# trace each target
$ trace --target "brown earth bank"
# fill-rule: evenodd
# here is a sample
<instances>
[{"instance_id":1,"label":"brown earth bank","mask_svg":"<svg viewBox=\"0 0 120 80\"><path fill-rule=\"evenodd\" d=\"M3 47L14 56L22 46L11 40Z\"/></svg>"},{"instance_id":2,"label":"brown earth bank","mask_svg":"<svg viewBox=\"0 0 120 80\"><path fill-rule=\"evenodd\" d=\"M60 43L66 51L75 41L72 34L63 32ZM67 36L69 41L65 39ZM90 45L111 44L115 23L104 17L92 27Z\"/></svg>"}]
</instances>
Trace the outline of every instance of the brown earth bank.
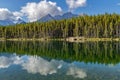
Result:
<instances>
[{"instance_id":1,"label":"brown earth bank","mask_svg":"<svg viewBox=\"0 0 120 80\"><path fill-rule=\"evenodd\" d=\"M120 38L91 38L77 37L70 37L66 38L55 38L57 39L51 38L12 38L10 39L0 38L0 41L62 41L75 42L79 42L92 41L120 41Z\"/></svg>"}]
</instances>

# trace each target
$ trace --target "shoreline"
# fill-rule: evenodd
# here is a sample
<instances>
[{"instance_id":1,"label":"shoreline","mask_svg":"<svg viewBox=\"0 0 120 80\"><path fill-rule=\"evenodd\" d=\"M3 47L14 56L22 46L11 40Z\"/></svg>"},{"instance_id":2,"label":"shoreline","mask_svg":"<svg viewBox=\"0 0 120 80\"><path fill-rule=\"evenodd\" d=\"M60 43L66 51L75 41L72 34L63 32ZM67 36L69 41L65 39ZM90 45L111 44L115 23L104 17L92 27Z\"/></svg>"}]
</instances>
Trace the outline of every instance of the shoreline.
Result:
<instances>
[{"instance_id":1,"label":"shoreline","mask_svg":"<svg viewBox=\"0 0 120 80\"><path fill-rule=\"evenodd\" d=\"M51 38L29 38L31 39L25 38L16 38L10 39L0 38L0 41L61 41L74 42L87 42L91 41L89 42L96 41L120 41L120 38L81 38L73 37L69 37L67 38L57 38L59 39L55 38L57 39Z\"/></svg>"}]
</instances>

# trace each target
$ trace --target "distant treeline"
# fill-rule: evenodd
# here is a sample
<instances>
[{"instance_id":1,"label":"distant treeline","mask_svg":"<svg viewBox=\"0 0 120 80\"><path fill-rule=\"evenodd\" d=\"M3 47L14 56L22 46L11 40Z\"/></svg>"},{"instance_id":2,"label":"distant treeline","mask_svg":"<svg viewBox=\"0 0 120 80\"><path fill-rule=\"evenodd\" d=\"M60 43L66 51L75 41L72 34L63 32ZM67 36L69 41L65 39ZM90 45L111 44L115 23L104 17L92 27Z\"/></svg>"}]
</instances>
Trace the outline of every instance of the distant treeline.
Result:
<instances>
[{"instance_id":1,"label":"distant treeline","mask_svg":"<svg viewBox=\"0 0 120 80\"><path fill-rule=\"evenodd\" d=\"M57 21L55 20L47 22L35 22L31 23L21 24L10 26L2 27L1 25L0 30L0 38L8 38L6 39L13 38L58 38L75 37L79 37L77 36L88 38L120 38L120 15L116 14L105 14L101 15L97 15L91 16L85 15L70 19L60 20Z\"/></svg>"}]
</instances>

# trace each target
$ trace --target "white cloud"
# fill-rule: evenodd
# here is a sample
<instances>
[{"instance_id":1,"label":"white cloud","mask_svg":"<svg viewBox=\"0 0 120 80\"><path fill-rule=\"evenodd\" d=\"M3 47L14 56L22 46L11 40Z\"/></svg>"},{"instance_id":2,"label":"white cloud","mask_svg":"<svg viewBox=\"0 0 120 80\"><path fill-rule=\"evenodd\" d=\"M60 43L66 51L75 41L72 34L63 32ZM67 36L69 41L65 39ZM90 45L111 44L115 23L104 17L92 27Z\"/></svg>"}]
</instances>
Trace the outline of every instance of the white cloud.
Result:
<instances>
[{"instance_id":1,"label":"white cloud","mask_svg":"<svg viewBox=\"0 0 120 80\"><path fill-rule=\"evenodd\" d=\"M0 8L0 20L3 20L13 18L15 16L11 13L13 12L11 12L6 8Z\"/></svg>"},{"instance_id":2,"label":"white cloud","mask_svg":"<svg viewBox=\"0 0 120 80\"><path fill-rule=\"evenodd\" d=\"M86 4L86 0L66 0L66 2L70 10L76 9L76 8L85 6Z\"/></svg>"},{"instance_id":3,"label":"white cloud","mask_svg":"<svg viewBox=\"0 0 120 80\"><path fill-rule=\"evenodd\" d=\"M16 19L22 18L21 17L24 15L20 12L15 11L14 13L13 11L13 15L17 18Z\"/></svg>"},{"instance_id":4,"label":"white cloud","mask_svg":"<svg viewBox=\"0 0 120 80\"><path fill-rule=\"evenodd\" d=\"M0 69L7 68L8 68L12 65L19 65L23 67L21 68L25 70L29 73L33 73L31 74L40 73L41 75L45 75L45 76L49 74L57 73L57 70L62 68L62 66L64 62L63 61L59 61L55 60L48 61L40 57L32 56L21 56L21 57L16 55L13 55L9 56L0 56Z\"/></svg>"},{"instance_id":5,"label":"white cloud","mask_svg":"<svg viewBox=\"0 0 120 80\"><path fill-rule=\"evenodd\" d=\"M27 5L23 7L22 6L21 12L25 14L23 15L26 15L30 22L32 22L38 20L42 17L48 14L51 14L53 16L62 14L62 10L61 7L57 6L56 2L53 2L44 0L42 1L38 2L40 3L30 2L32 3L27 3Z\"/></svg>"},{"instance_id":6,"label":"white cloud","mask_svg":"<svg viewBox=\"0 0 120 80\"><path fill-rule=\"evenodd\" d=\"M6 8L0 8L0 20L4 20L8 19L12 20L10 19L15 20L19 17L20 19L21 16L17 14L20 12L12 12Z\"/></svg>"},{"instance_id":7,"label":"white cloud","mask_svg":"<svg viewBox=\"0 0 120 80\"><path fill-rule=\"evenodd\" d=\"M40 57L36 57L30 56L29 57L27 62L22 64L23 69L26 70L27 70L28 73L34 73L32 74L39 73L42 75L46 75L45 76L49 74L57 73L57 69L60 69L61 67L61 66L59 61L51 60L50 62Z\"/></svg>"},{"instance_id":8,"label":"white cloud","mask_svg":"<svg viewBox=\"0 0 120 80\"><path fill-rule=\"evenodd\" d=\"M83 78L87 77L87 76L86 72L81 69L74 66L70 66L67 72L67 75L70 75L76 78Z\"/></svg>"},{"instance_id":9,"label":"white cloud","mask_svg":"<svg viewBox=\"0 0 120 80\"><path fill-rule=\"evenodd\" d=\"M0 58L0 68L8 68L12 63L12 61L8 58L3 56L1 57Z\"/></svg>"},{"instance_id":10,"label":"white cloud","mask_svg":"<svg viewBox=\"0 0 120 80\"><path fill-rule=\"evenodd\" d=\"M68 63L61 60L55 60L53 59L49 61L43 58L35 56L19 56L15 54L14 55L8 56L0 56L0 69L7 68L8 68L12 65L17 65L21 66L23 70L25 70L29 73L35 74L38 73L41 75L47 76L48 74L53 75L51 74L59 73L59 71L63 70L64 68L65 70L64 70L66 74L66 75L70 76L69 75L74 77L75 78L82 78L82 79L86 77L87 77L87 76L86 72L82 69L78 67L73 63L75 62L71 63ZM67 67L68 69L65 69L65 68Z\"/></svg>"},{"instance_id":11,"label":"white cloud","mask_svg":"<svg viewBox=\"0 0 120 80\"><path fill-rule=\"evenodd\" d=\"M3 68L7 68L12 65L15 64L19 64L23 61L22 60L19 56L13 55L9 57L1 56L0 59L0 69Z\"/></svg>"}]
</instances>

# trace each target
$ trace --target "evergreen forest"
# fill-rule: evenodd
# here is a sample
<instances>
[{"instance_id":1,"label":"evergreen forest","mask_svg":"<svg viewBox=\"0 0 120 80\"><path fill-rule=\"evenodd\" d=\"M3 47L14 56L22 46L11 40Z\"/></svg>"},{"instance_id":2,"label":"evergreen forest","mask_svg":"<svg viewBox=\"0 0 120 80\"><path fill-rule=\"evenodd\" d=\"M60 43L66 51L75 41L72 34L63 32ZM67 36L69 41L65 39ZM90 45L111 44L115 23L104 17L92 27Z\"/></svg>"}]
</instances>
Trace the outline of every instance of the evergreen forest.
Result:
<instances>
[{"instance_id":1,"label":"evergreen forest","mask_svg":"<svg viewBox=\"0 0 120 80\"><path fill-rule=\"evenodd\" d=\"M69 19L59 20L54 20L46 22L35 22L23 24L19 24L7 26L0 26L0 38L8 39L17 38L29 38L27 39L35 38L59 38L76 37L94 38L120 38L120 15L113 13L115 14L109 14L105 13L107 14L97 15L90 15L92 16L85 15Z\"/></svg>"}]
</instances>

